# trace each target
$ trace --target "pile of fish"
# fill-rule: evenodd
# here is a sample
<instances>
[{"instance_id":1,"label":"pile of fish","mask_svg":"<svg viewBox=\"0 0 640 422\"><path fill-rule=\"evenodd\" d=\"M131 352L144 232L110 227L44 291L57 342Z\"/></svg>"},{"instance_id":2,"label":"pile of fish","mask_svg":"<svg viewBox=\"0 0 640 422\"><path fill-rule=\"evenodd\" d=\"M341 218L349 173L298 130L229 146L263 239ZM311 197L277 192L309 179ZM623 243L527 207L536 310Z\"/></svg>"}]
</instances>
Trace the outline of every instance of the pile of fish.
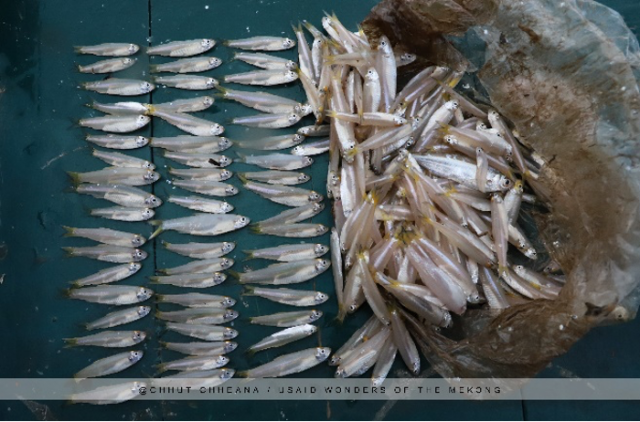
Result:
<instances>
[{"instance_id":1,"label":"pile of fish","mask_svg":"<svg viewBox=\"0 0 640 422\"><path fill-rule=\"evenodd\" d=\"M317 122L330 120L330 133L327 193L332 198L335 225L331 233L331 253L340 321L367 303L374 314L328 361L337 368L336 377L360 376L373 367L372 384L382 384L398 353L411 372L420 373L420 355L410 332L428 325L447 328L454 324L452 314L463 315L468 307L486 306L498 310L529 300L555 298L564 284L563 275L543 274L530 269L538 254L518 222L522 202L536 203L536 196L531 193L543 162L520 142L518 135L498 112L485 105L478 105L455 89L464 74L443 67L429 66L417 74L399 91L397 85L398 68L415 60L416 56L395 50L383 35L374 46L362 31L354 33L345 28L334 14L321 19L327 36L307 22L306 26L314 38L312 49L299 42L299 76Z\"/></svg>"}]
</instances>

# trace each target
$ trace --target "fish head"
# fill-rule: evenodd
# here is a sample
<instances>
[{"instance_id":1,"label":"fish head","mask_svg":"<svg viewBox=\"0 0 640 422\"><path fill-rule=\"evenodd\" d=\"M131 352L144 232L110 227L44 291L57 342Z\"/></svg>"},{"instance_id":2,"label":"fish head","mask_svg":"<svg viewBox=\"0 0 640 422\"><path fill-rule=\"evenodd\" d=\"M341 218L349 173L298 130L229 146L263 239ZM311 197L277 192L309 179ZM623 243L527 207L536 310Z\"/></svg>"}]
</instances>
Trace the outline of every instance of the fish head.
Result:
<instances>
[{"instance_id":1,"label":"fish head","mask_svg":"<svg viewBox=\"0 0 640 422\"><path fill-rule=\"evenodd\" d=\"M307 174L301 173L300 174L297 178L298 182L302 183L306 182L311 179L310 178Z\"/></svg>"},{"instance_id":2,"label":"fish head","mask_svg":"<svg viewBox=\"0 0 640 422\"><path fill-rule=\"evenodd\" d=\"M372 67L368 69L365 75L365 78L367 81L374 82L378 80L379 80L379 75L376 70Z\"/></svg>"},{"instance_id":3,"label":"fish head","mask_svg":"<svg viewBox=\"0 0 640 422\"><path fill-rule=\"evenodd\" d=\"M309 317L309 322L314 322L321 318L323 316L323 312L318 310L312 310Z\"/></svg>"},{"instance_id":4,"label":"fish head","mask_svg":"<svg viewBox=\"0 0 640 422\"><path fill-rule=\"evenodd\" d=\"M322 259L318 260L317 260L315 268L316 268L316 271L322 271L329 267L330 265L330 261Z\"/></svg>"},{"instance_id":5,"label":"fish head","mask_svg":"<svg viewBox=\"0 0 640 422\"><path fill-rule=\"evenodd\" d=\"M223 349L225 353L229 353L233 351L237 348L238 344L239 343L228 341L226 341Z\"/></svg>"},{"instance_id":6,"label":"fish head","mask_svg":"<svg viewBox=\"0 0 640 422\"><path fill-rule=\"evenodd\" d=\"M133 246L140 246L146 242L146 239L142 237L142 236L138 234L134 234L131 240L132 247Z\"/></svg>"},{"instance_id":7,"label":"fish head","mask_svg":"<svg viewBox=\"0 0 640 422\"><path fill-rule=\"evenodd\" d=\"M443 139L445 143L452 145L454 145L458 144L458 141L456 137L452 135L445 135Z\"/></svg>"},{"instance_id":8,"label":"fish head","mask_svg":"<svg viewBox=\"0 0 640 422\"><path fill-rule=\"evenodd\" d=\"M530 259L535 260L537 259L537 251L532 247L525 250L524 253L525 256Z\"/></svg>"},{"instance_id":9,"label":"fish head","mask_svg":"<svg viewBox=\"0 0 640 422\"><path fill-rule=\"evenodd\" d=\"M409 136L407 139L405 145L404 143L404 148L410 148L415 142L415 137L413 136Z\"/></svg>"},{"instance_id":10,"label":"fish head","mask_svg":"<svg viewBox=\"0 0 640 422\"><path fill-rule=\"evenodd\" d=\"M295 81L298 77L297 73L289 70L284 73L284 77L285 81L290 82Z\"/></svg>"},{"instance_id":11,"label":"fish head","mask_svg":"<svg viewBox=\"0 0 640 422\"><path fill-rule=\"evenodd\" d=\"M514 271L517 275L522 277L524 273L524 266L522 265L516 265L512 267Z\"/></svg>"},{"instance_id":12,"label":"fish head","mask_svg":"<svg viewBox=\"0 0 640 422\"><path fill-rule=\"evenodd\" d=\"M318 202L322 200L323 199L322 195L314 191L310 191L312 192L308 195L308 200L311 202Z\"/></svg>"},{"instance_id":13,"label":"fish head","mask_svg":"<svg viewBox=\"0 0 640 422\"><path fill-rule=\"evenodd\" d=\"M311 105L309 104L301 104L299 108L300 108L300 113L302 116L306 116L312 113L313 111L313 109Z\"/></svg>"},{"instance_id":14,"label":"fish head","mask_svg":"<svg viewBox=\"0 0 640 422\"><path fill-rule=\"evenodd\" d=\"M149 142L149 138L142 136L137 136L135 140L135 143L137 147L142 147L146 146Z\"/></svg>"},{"instance_id":15,"label":"fish head","mask_svg":"<svg viewBox=\"0 0 640 422\"><path fill-rule=\"evenodd\" d=\"M296 43L292 39L288 38L284 38L282 42L282 46L284 49L288 49L293 47Z\"/></svg>"},{"instance_id":16,"label":"fish head","mask_svg":"<svg viewBox=\"0 0 640 422\"><path fill-rule=\"evenodd\" d=\"M409 64L413 62L417 59L417 56L414 54L409 53L405 53L400 56L400 61L401 65L405 65Z\"/></svg>"},{"instance_id":17,"label":"fish head","mask_svg":"<svg viewBox=\"0 0 640 422\"><path fill-rule=\"evenodd\" d=\"M222 258L220 261L220 265L223 269L227 269L234 265L234 260L229 258Z\"/></svg>"},{"instance_id":18,"label":"fish head","mask_svg":"<svg viewBox=\"0 0 640 422\"><path fill-rule=\"evenodd\" d=\"M158 180L159 178L159 173L157 173L153 171L148 171L144 174L143 179L147 181L152 181L154 182Z\"/></svg>"},{"instance_id":19,"label":"fish head","mask_svg":"<svg viewBox=\"0 0 640 422\"><path fill-rule=\"evenodd\" d=\"M237 229L242 228L246 226L250 223L250 219L247 217L243 216L239 216L234 222L234 228Z\"/></svg>"},{"instance_id":20,"label":"fish head","mask_svg":"<svg viewBox=\"0 0 640 422\"><path fill-rule=\"evenodd\" d=\"M487 130L487 126L484 122L480 121L476 124L476 131L485 131Z\"/></svg>"},{"instance_id":21,"label":"fish head","mask_svg":"<svg viewBox=\"0 0 640 422\"><path fill-rule=\"evenodd\" d=\"M329 176L329 181L332 186L338 186L340 183L340 176L336 173L332 171Z\"/></svg>"},{"instance_id":22,"label":"fish head","mask_svg":"<svg viewBox=\"0 0 640 422\"><path fill-rule=\"evenodd\" d=\"M301 146L297 146L293 148L291 152L294 155L303 155L304 151L304 148Z\"/></svg>"},{"instance_id":23,"label":"fish head","mask_svg":"<svg viewBox=\"0 0 640 422\"><path fill-rule=\"evenodd\" d=\"M225 254L230 253L235 247L235 243L233 242L223 242L222 247L222 252Z\"/></svg>"},{"instance_id":24,"label":"fish head","mask_svg":"<svg viewBox=\"0 0 640 422\"><path fill-rule=\"evenodd\" d=\"M316 359L322 362L329 358L329 357L331 353L331 349L327 347L319 347L315 349L317 350L315 355Z\"/></svg>"},{"instance_id":25,"label":"fish head","mask_svg":"<svg viewBox=\"0 0 640 422\"><path fill-rule=\"evenodd\" d=\"M154 207L154 208L159 206L162 205L162 200L158 197L154 195L150 195L144 200L145 204L149 207Z\"/></svg>"},{"instance_id":26,"label":"fish head","mask_svg":"<svg viewBox=\"0 0 640 422\"><path fill-rule=\"evenodd\" d=\"M136 262L142 261L143 260L147 257L147 253L144 251L139 249L135 249L131 254L132 259Z\"/></svg>"},{"instance_id":27,"label":"fish head","mask_svg":"<svg viewBox=\"0 0 640 422\"><path fill-rule=\"evenodd\" d=\"M350 314L354 313L358 308L358 305L355 303L353 303L349 305L347 309L347 312Z\"/></svg>"},{"instance_id":28,"label":"fish head","mask_svg":"<svg viewBox=\"0 0 640 422\"><path fill-rule=\"evenodd\" d=\"M127 57L122 59L122 63L125 65L128 65L135 62L138 59L132 58Z\"/></svg>"},{"instance_id":29,"label":"fish head","mask_svg":"<svg viewBox=\"0 0 640 422\"><path fill-rule=\"evenodd\" d=\"M215 136L222 134L224 131L225 130L223 126L217 123L215 123L210 126L210 131L209 129L210 135Z\"/></svg>"},{"instance_id":30,"label":"fish head","mask_svg":"<svg viewBox=\"0 0 640 422\"><path fill-rule=\"evenodd\" d=\"M218 146L221 150L230 148L232 146L232 142L227 138L222 136L218 142Z\"/></svg>"},{"instance_id":31,"label":"fish head","mask_svg":"<svg viewBox=\"0 0 640 422\"><path fill-rule=\"evenodd\" d=\"M219 367L222 366L226 365L229 361L229 360L230 359L223 355L221 355L216 358L216 363Z\"/></svg>"},{"instance_id":32,"label":"fish head","mask_svg":"<svg viewBox=\"0 0 640 422\"><path fill-rule=\"evenodd\" d=\"M141 82L140 87L141 92L144 93L148 93L155 89L155 85L149 82L143 81L145 82Z\"/></svg>"},{"instance_id":33,"label":"fish head","mask_svg":"<svg viewBox=\"0 0 640 422\"><path fill-rule=\"evenodd\" d=\"M136 120L136 125L139 129L149 123L150 119L150 117L145 115L139 115Z\"/></svg>"},{"instance_id":34,"label":"fish head","mask_svg":"<svg viewBox=\"0 0 640 422\"><path fill-rule=\"evenodd\" d=\"M227 278L225 274L223 273L217 272L213 274L213 281L214 285L218 285L224 282L226 279Z\"/></svg>"},{"instance_id":35,"label":"fish head","mask_svg":"<svg viewBox=\"0 0 640 422\"><path fill-rule=\"evenodd\" d=\"M236 330L226 327L225 328L223 332L223 338L226 340L235 339L233 338L237 337L238 333Z\"/></svg>"},{"instance_id":36,"label":"fish head","mask_svg":"<svg viewBox=\"0 0 640 422\"><path fill-rule=\"evenodd\" d=\"M135 273L141 269L141 264L138 262L132 262L128 264L128 269L131 274Z\"/></svg>"},{"instance_id":37,"label":"fish head","mask_svg":"<svg viewBox=\"0 0 640 422\"><path fill-rule=\"evenodd\" d=\"M298 66L296 62L290 60L288 61L287 61L284 67L288 70L294 71L298 69Z\"/></svg>"},{"instance_id":38,"label":"fish head","mask_svg":"<svg viewBox=\"0 0 640 422\"><path fill-rule=\"evenodd\" d=\"M218 81L216 79L212 78L208 78L205 83L206 87L209 89L216 87L218 85Z\"/></svg>"},{"instance_id":39,"label":"fish head","mask_svg":"<svg viewBox=\"0 0 640 422\"><path fill-rule=\"evenodd\" d=\"M146 208L142 210L141 215L143 220L147 220L155 215L155 213L152 209L148 208Z\"/></svg>"},{"instance_id":40,"label":"fish head","mask_svg":"<svg viewBox=\"0 0 640 422\"><path fill-rule=\"evenodd\" d=\"M304 333L308 335L310 335L317 332L318 330L316 326L307 324L304 328Z\"/></svg>"},{"instance_id":41,"label":"fish head","mask_svg":"<svg viewBox=\"0 0 640 422\"><path fill-rule=\"evenodd\" d=\"M218 58L214 57L210 57L208 61L209 65L210 65L213 67L217 67L221 65L222 64L222 60Z\"/></svg>"},{"instance_id":42,"label":"fish head","mask_svg":"<svg viewBox=\"0 0 640 422\"><path fill-rule=\"evenodd\" d=\"M224 368L220 370L220 375L219 375L221 379L226 380L230 379L235 375L235 371L234 369Z\"/></svg>"},{"instance_id":43,"label":"fish head","mask_svg":"<svg viewBox=\"0 0 640 422\"><path fill-rule=\"evenodd\" d=\"M227 309L224 314L223 318L225 322L231 321L237 318L239 314L238 313L237 311L231 309Z\"/></svg>"},{"instance_id":44,"label":"fish head","mask_svg":"<svg viewBox=\"0 0 640 422\"><path fill-rule=\"evenodd\" d=\"M201 48L204 49L208 49L212 48L215 44L215 41L211 39L202 39L200 43Z\"/></svg>"},{"instance_id":45,"label":"fish head","mask_svg":"<svg viewBox=\"0 0 640 422\"><path fill-rule=\"evenodd\" d=\"M237 188L233 186L228 186L230 187L225 188L225 194L230 196L235 195L238 193L238 189ZM229 204L226 204L230 207L233 207Z\"/></svg>"},{"instance_id":46,"label":"fish head","mask_svg":"<svg viewBox=\"0 0 640 422\"><path fill-rule=\"evenodd\" d=\"M220 176L221 180L226 180L232 177L232 172L228 170L223 170L220 172Z\"/></svg>"},{"instance_id":47,"label":"fish head","mask_svg":"<svg viewBox=\"0 0 640 422\"><path fill-rule=\"evenodd\" d=\"M323 45L324 41L322 38L315 38L313 42L312 43L312 48L319 48Z\"/></svg>"},{"instance_id":48,"label":"fish head","mask_svg":"<svg viewBox=\"0 0 640 422\"><path fill-rule=\"evenodd\" d=\"M140 393L141 391L145 391L147 388L147 384L143 382L140 382L136 381L132 383L132 386L130 390L133 393Z\"/></svg>"},{"instance_id":49,"label":"fish head","mask_svg":"<svg viewBox=\"0 0 640 422\"><path fill-rule=\"evenodd\" d=\"M314 247L314 254L317 256L321 256L328 252L329 249L328 246L321 244L316 244Z\"/></svg>"},{"instance_id":50,"label":"fish head","mask_svg":"<svg viewBox=\"0 0 640 422\"><path fill-rule=\"evenodd\" d=\"M214 98L213 98L209 96L205 96L203 97L202 98L202 104L207 107L210 107L214 102Z\"/></svg>"},{"instance_id":51,"label":"fish head","mask_svg":"<svg viewBox=\"0 0 640 422\"><path fill-rule=\"evenodd\" d=\"M309 157L304 157L304 160L303 158L302 162L305 166L309 166L313 164L314 161L313 158Z\"/></svg>"},{"instance_id":52,"label":"fish head","mask_svg":"<svg viewBox=\"0 0 640 422\"><path fill-rule=\"evenodd\" d=\"M223 202L220 208L222 212L227 213L233 211L234 207L230 204L226 202Z\"/></svg>"},{"instance_id":53,"label":"fish head","mask_svg":"<svg viewBox=\"0 0 640 422\"><path fill-rule=\"evenodd\" d=\"M143 352L141 351L131 351L130 353L129 351L129 356L128 358L129 362L134 363L138 362L143 356Z\"/></svg>"},{"instance_id":54,"label":"fish head","mask_svg":"<svg viewBox=\"0 0 640 422\"><path fill-rule=\"evenodd\" d=\"M137 315L142 318L143 317L147 316L150 312L151 311L151 307L149 306L139 306L137 309Z\"/></svg>"},{"instance_id":55,"label":"fish head","mask_svg":"<svg viewBox=\"0 0 640 422\"><path fill-rule=\"evenodd\" d=\"M151 290L143 287L140 287L136 294L136 297L141 301L145 300L151 297L153 293Z\"/></svg>"},{"instance_id":56,"label":"fish head","mask_svg":"<svg viewBox=\"0 0 640 422\"><path fill-rule=\"evenodd\" d=\"M146 161L144 161L143 168L147 170L151 171L155 170L156 166L152 162Z\"/></svg>"},{"instance_id":57,"label":"fish head","mask_svg":"<svg viewBox=\"0 0 640 422\"><path fill-rule=\"evenodd\" d=\"M407 123L407 120L404 118L399 116L395 116L393 120L395 125L399 126Z\"/></svg>"},{"instance_id":58,"label":"fish head","mask_svg":"<svg viewBox=\"0 0 640 422\"><path fill-rule=\"evenodd\" d=\"M133 331L132 336L132 340L133 340L135 344L137 344L145 340L146 336L146 333L143 331Z\"/></svg>"},{"instance_id":59,"label":"fish head","mask_svg":"<svg viewBox=\"0 0 640 422\"><path fill-rule=\"evenodd\" d=\"M447 110L454 111L458 109L459 108L459 104L458 101L454 100L450 100L445 103L445 107Z\"/></svg>"},{"instance_id":60,"label":"fish head","mask_svg":"<svg viewBox=\"0 0 640 422\"><path fill-rule=\"evenodd\" d=\"M322 292L317 292L315 296L314 295L314 300L316 304L320 304L326 302L328 299L328 295Z\"/></svg>"},{"instance_id":61,"label":"fish head","mask_svg":"<svg viewBox=\"0 0 640 422\"><path fill-rule=\"evenodd\" d=\"M128 48L128 52L131 54L134 54L139 51L139 46L135 44L129 44Z\"/></svg>"},{"instance_id":62,"label":"fish head","mask_svg":"<svg viewBox=\"0 0 640 422\"><path fill-rule=\"evenodd\" d=\"M504 175L500 175L498 179L498 188L503 191L506 190L510 189L513 184L511 180L505 176Z\"/></svg>"},{"instance_id":63,"label":"fish head","mask_svg":"<svg viewBox=\"0 0 640 422\"><path fill-rule=\"evenodd\" d=\"M234 306L236 302L235 299L229 297L225 297L221 302L221 305L225 307L230 307Z\"/></svg>"},{"instance_id":64,"label":"fish head","mask_svg":"<svg viewBox=\"0 0 640 422\"><path fill-rule=\"evenodd\" d=\"M325 226L321 224L318 224L316 228L316 234L319 235L325 234L328 230L329 229Z\"/></svg>"}]
</instances>

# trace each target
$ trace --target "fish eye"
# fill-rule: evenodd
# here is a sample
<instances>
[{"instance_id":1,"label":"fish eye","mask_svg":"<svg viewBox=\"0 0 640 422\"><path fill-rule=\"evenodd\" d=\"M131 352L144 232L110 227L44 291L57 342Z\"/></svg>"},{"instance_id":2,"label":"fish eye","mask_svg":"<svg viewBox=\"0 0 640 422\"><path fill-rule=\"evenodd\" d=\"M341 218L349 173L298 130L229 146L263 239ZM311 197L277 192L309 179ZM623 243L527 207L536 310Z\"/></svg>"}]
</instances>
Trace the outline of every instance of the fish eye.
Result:
<instances>
[{"instance_id":1,"label":"fish eye","mask_svg":"<svg viewBox=\"0 0 640 422\"><path fill-rule=\"evenodd\" d=\"M237 192L235 187L229 187L225 189L225 193L228 195L233 195Z\"/></svg>"},{"instance_id":2,"label":"fish eye","mask_svg":"<svg viewBox=\"0 0 640 422\"><path fill-rule=\"evenodd\" d=\"M308 180L308 178L306 174L300 174L302 175L298 176L297 180L301 182Z\"/></svg>"},{"instance_id":3,"label":"fish eye","mask_svg":"<svg viewBox=\"0 0 640 422\"><path fill-rule=\"evenodd\" d=\"M313 163L313 159L310 157L305 157L307 158L303 161L308 164L312 164Z\"/></svg>"},{"instance_id":4,"label":"fish eye","mask_svg":"<svg viewBox=\"0 0 640 422\"><path fill-rule=\"evenodd\" d=\"M136 50L136 45L134 44L130 44L128 50L131 52L135 52Z\"/></svg>"},{"instance_id":5,"label":"fish eye","mask_svg":"<svg viewBox=\"0 0 640 422\"><path fill-rule=\"evenodd\" d=\"M205 97L203 100L203 104L207 106L209 106L213 104L213 99L210 97Z\"/></svg>"},{"instance_id":6,"label":"fish eye","mask_svg":"<svg viewBox=\"0 0 640 422\"><path fill-rule=\"evenodd\" d=\"M293 141L299 142L297 141L302 141L304 140L304 136L300 134L295 134L293 139L295 140Z\"/></svg>"},{"instance_id":7,"label":"fish eye","mask_svg":"<svg viewBox=\"0 0 640 422\"><path fill-rule=\"evenodd\" d=\"M357 308L355 304L351 304L349 307L349 311L352 312L354 312Z\"/></svg>"},{"instance_id":8,"label":"fish eye","mask_svg":"<svg viewBox=\"0 0 640 422\"><path fill-rule=\"evenodd\" d=\"M210 40L208 39L203 39L201 42L201 46L204 47L208 47L210 44Z\"/></svg>"},{"instance_id":9,"label":"fish eye","mask_svg":"<svg viewBox=\"0 0 640 422\"><path fill-rule=\"evenodd\" d=\"M298 115L294 113L293 113L289 116L289 120L291 121L295 121L299 119Z\"/></svg>"}]
</instances>

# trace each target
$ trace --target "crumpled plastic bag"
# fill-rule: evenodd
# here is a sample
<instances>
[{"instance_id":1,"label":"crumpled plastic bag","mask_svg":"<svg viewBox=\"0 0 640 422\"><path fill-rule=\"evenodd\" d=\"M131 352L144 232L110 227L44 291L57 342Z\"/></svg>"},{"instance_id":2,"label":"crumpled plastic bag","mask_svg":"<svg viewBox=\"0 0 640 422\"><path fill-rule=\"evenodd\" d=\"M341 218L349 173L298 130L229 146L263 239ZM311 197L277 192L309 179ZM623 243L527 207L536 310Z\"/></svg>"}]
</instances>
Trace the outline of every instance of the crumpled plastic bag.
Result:
<instances>
[{"instance_id":1,"label":"crumpled plastic bag","mask_svg":"<svg viewBox=\"0 0 640 422\"><path fill-rule=\"evenodd\" d=\"M488 96L487 101L512 122L524 141L547 161L538 183L532 186L551 212L535 216L540 236L552 257L559 261L568 281L556 301L538 300L509 308L497 315L486 311L467 312L462 321L463 339L453 340L408 317L408 322L422 351L433 367L444 377L482 378L487 377L520 378L532 377L554 358L563 354L593 327L616 319L625 320L634 318L640 304L640 91L640 48L637 40L618 13L592 0L537 0L515 1L485 0L384 0L374 8L363 24L364 31L374 40L384 33L399 48L417 54L423 61L458 69L477 70L476 77Z\"/></svg>"}]
</instances>

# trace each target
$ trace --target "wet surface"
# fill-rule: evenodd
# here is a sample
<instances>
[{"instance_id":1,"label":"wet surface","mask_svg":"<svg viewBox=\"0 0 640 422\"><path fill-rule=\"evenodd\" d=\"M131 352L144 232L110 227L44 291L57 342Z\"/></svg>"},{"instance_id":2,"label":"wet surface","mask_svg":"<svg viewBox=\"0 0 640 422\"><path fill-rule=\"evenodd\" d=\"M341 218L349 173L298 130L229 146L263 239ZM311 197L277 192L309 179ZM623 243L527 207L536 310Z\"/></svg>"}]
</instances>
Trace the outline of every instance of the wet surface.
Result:
<instances>
[{"instance_id":1,"label":"wet surface","mask_svg":"<svg viewBox=\"0 0 640 422\"><path fill-rule=\"evenodd\" d=\"M84 335L80 325L112 311L111 307L63 299L61 292L73 280L107 268L108 264L82 258L66 258L60 246L92 246L89 240L64 238L62 225L81 227L106 227L149 235L153 229L146 223L120 223L88 216L87 209L108 206L106 202L69 192L70 181L64 171L94 171L106 165L91 155L91 147L83 139L83 130L74 126L73 120L99 114L83 106L92 100L111 102L122 100L77 89L79 82L102 79L100 75L86 75L75 72L74 63L86 64L99 60L93 56L76 56L71 46L113 42L130 42L145 46L173 40L209 37L216 39L285 34L291 37L290 24L306 19L318 26L324 10L333 11L353 30L376 1L333 1L300 3L289 0L234 1L230 0L193 0L184 4L168 1L109 2L103 1L66 2L59 0L40 2L31 0L0 3L0 160L0 334L0 377L68 377L93 361L114 353L96 348L63 349L63 338ZM38 403L0 402L0 419L195 419L482 419L561 418L571 416L594 419L638 413L638 403L606 403L588 408L575 403L511 402L422 402L277 402L249 405L245 402L134 402L113 406L65 405L55 402L46 403L48 410ZM248 325L242 318L287 310L285 306L252 297L240 298L241 288L232 278L207 292L235 297L240 319L229 325L240 331L238 350L230 354L232 368L241 369L259 365L281 354L319 344L336 348L369 316L364 311L348 319L342 327L328 324L338 310L331 300L318 308L326 312L319 324L320 334L273 351L265 351L248 361L242 351L275 329ZM637 355L639 322L635 321L624 325L593 330L566 355L561 357L541 376L640 377ZM141 345L145 358L120 376L134 377L152 375L158 363L179 358L177 353L158 350L158 340L185 341L186 337L164 332L160 323L150 316L125 327L147 331L151 338ZM265 266L266 261L244 261L243 251L297 240L254 235L246 229L214 239L194 238L169 231L158 238L171 242L206 241L237 241L237 248L228 256L236 260L234 271ZM226 125L225 135L233 140L247 139L261 133L227 123L233 117L254 114L252 110L231 102L217 101L213 107L196 115ZM149 253L141 271L121 284L146 285L156 269L181 265L189 260L163 249L157 239L142 247ZM237 213L258 221L286 209L243 189L239 195L229 198ZM169 161L148 147L126 153L154 161L163 178L150 189L163 199L173 195L192 195L167 183ZM233 52L220 44L209 54L223 59L223 66L205 73L213 77L250 70L250 66L230 60ZM150 95L135 97L134 101L158 103L205 94L160 87ZM314 166L305 170L313 179L300 187L316 190L326 196L325 187L327 157L318 157ZM148 79L148 64L169 61L139 52L135 66L118 73L118 77ZM620 11L637 34L640 21L637 4L619 0L604 2ZM181 132L156 118L140 135L173 136ZM330 271L298 288L313 288L333 294ZM190 215L189 211L167 202L157 210L157 219ZM265 90L300 100L304 98L302 86L295 84ZM302 374L306 377L333 377L332 369L322 365ZM331 225L330 203L325 199L326 210L312 222ZM160 285L158 293L178 293L186 290ZM235 163L229 169L235 172L250 170L251 166ZM277 54L294 59L295 49ZM310 240L328 244L328 235ZM229 182L240 188L240 181L235 177ZM234 147L225 154L235 159ZM298 125L312 124L309 117ZM233 86L247 91L258 88Z\"/></svg>"}]
</instances>

